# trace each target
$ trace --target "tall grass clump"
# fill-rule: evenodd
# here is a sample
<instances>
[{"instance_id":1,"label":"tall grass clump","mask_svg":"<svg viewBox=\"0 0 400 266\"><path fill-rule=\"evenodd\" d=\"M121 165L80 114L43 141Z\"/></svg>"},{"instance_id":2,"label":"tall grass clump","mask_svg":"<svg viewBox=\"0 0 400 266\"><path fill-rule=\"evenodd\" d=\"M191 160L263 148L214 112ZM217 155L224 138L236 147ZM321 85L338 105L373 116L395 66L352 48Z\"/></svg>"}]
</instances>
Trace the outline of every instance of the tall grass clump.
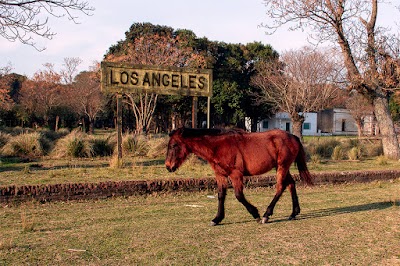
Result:
<instances>
[{"instance_id":1,"label":"tall grass clump","mask_svg":"<svg viewBox=\"0 0 400 266\"><path fill-rule=\"evenodd\" d=\"M86 134L78 130L75 130L66 136L58 140L53 151L52 155L58 158L72 157L75 158L83 158L92 157L93 153L93 147L92 143L88 139Z\"/></svg>"},{"instance_id":2,"label":"tall grass clump","mask_svg":"<svg viewBox=\"0 0 400 266\"><path fill-rule=\"evenodd\" d=\"M92 148L93 156L111 156L116 146L116 143L115 138L111 137L113 136L111 135L107 136L103 136L93 137L89 138L89 142L91 143Z\"/></svg>"},{"instance_id":3,"label":"tall grass clump","mask_svg":"<svg viewBox=\"0 0 400 266\"><path fill-rule=\"evenodd\" d=\"M14 136L10 137L6 144L2 147L1 152L3 156L18 157L27 158L31 159L39 157L46 155L50 148L50 142L39 133L37 131L32 133L24 133Z\"/></svg>"},{"instance_id":4,"label":"tall grass clump","mask_svg":"<svg viewBox=\"0 0 400 266\"><path fill-rule=\"evenodd\" d=\"M149 149L147 155L148 157L152 158L156 158L161 156L166 155L169 138L166 136L162 136L164 137L160 137L152 138L149 142Z\"/></svg>"},{"instance_id":5,"label":"tall grass clump","mask_svg":"<svg viewBox=\"0 0 400 266\"><path fill-rule=\"evenodd\" d=\"M361 159L361 149L358 147L354 147L350 149L347 154L349 160L357 160Z\"/></svg>"},{"instance_id":6,"label":"tall grass clump","mask_svg":"<svg viewBox=\"0 0 400 266\"><path fill-rule=\"evenodd\" d=\"M146 156L149 150L149 146L147 137L142 135L139 135L125 134L122 139L122 148L123 154L127 155L136 156Z\"/></svg>"},{"instance_id":7,"label":"tall grass clump","mask_svg":"<svg viewBox=\"0 0 400 266\"><path fill-rule=\"evenodd\" d=\"M310 155L314 154L318 154L321 158L331 158L334 151L335 147L340 146L341 143L338 139L330 137L323 137L319 138L314 138L307 143L306 146L307 151Z\"/></svg>"},{"instance_id":8,"label":"tall grass clump","mask_svg":"<svg viewBox=\"0 0 400 266\"><path fill-rule=\"evenodd\" d=\"M334 147L331 158L334 160L342 160L344 159L344 155L343 148L341 146L337 146L335 147Z\"/></svg>"},{"instance_id":9,"label":"tall grass clump","mask_svg":"<svg viewBox=\"0 0 400 266\"><path fill-rule=\"evenodd\" d=\"M0 131L0 148L2 148L8 141L11 137L11 135L7 133L3 132Z\"/></svg>"}]
</instances>

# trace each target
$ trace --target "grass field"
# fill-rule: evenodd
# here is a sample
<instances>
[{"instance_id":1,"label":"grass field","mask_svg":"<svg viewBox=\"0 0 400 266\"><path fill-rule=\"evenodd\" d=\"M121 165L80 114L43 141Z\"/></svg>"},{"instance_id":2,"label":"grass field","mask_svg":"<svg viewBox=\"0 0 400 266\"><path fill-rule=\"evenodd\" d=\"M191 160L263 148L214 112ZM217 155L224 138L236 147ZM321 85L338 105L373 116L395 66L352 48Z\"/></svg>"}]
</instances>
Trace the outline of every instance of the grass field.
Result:
<instances>
[{"instance_id":1,"label":"grass field","mask_svg":"<svg viewBox=\"0 0 400 266\"><path fill-rule=\"evenodd\" d=\"M209 165L192 157L176 172L170 174L165 168L164 161L164 157L154 159L131 157L124 157L125 165L123 168L114 168L110 167L111 157L91 159L57 159L45 158L32 162L22 162L3 158L0 162L0 186L17 185L53 184L64 183L81 183L110 181L143 180L162 179L185 178L194 178L213 177L214 173ZM316 164L308 161L308 166L311 172L354 171L400 169L400 161L394 161L386 160L383 162L376 158L370 158L357 161L336 161L326 160ZM292 172L297 173L295 166L292 166ZM273 170L268 174L274 174Z\"/></svg>"},{"instance_id":2,"label":"grass field","mask_svg":"<svg viewBox=\"0 0 400 266\"><path fill-rule=\"evenodd\" d=\"M285 194L278 203L270 223L263 225L257 224L234 197L232 191L227 192L226 217L221 226L210 227L209 223L216 211L217 201L214 191L191 193L151 195L141 197L115 198L97 201L61 202L42 204L30 202L15 206L2 206L0 210L0 265L400 265L400 192L400 179L389 181L360 184L330 185L298 188L302 214L294 221L287 221L291 206L289 194ZM273 196L274 190L269 187L245 190L248 199L263 211Z\"/></svg>"}]
</instances>

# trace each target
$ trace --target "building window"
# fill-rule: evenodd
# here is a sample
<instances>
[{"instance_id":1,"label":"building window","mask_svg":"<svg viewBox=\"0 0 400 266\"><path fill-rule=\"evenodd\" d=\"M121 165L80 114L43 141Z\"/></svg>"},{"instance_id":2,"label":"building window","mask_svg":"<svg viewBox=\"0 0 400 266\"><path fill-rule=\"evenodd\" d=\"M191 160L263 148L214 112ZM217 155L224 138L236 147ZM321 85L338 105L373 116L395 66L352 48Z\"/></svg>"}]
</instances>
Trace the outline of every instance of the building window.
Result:
<instances>
[{"instance_id":1,"label":"building window","mask_svg":"<svg viewBox=\"0 0 400 266\"><path fill-rule=\"evenodd\" d=\"M269 124L267 120L264 120L262 124L262 127L266 129L269 127Z\"/></svg>"},{"instance_id":2,"label":"building window","mask_svg":"<svg viewBox=\"0 0 400 266\"><path fill-rule=\"evenodd\" d=\"M311 123L303 123L303 130L310 130L311 128Z\"/></svg>"}]
</instances>

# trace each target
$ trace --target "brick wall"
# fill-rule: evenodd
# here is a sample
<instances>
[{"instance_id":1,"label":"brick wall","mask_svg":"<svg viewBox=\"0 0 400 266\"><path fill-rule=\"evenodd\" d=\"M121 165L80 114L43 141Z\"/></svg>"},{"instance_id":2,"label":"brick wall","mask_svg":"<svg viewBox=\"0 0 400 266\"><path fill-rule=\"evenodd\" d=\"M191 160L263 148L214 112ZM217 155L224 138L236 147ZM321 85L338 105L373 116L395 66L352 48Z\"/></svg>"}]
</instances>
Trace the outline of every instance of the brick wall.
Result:
<instances>
[{"instance_id":1,"label":"brick wall","mask_svg":"<svg viewBox=\"0 0 400 266\"><path fill-rule=\"evenodd\" d=\"M0 187L0 202L4 203L11 202L18 202L30 200L36 200L40 202L55 201L62 201L86 199L102 199L110 197L140 195L158 192L191 191L211 190L217 187L214 177L209 178L181 179L142 181L115 181L94 183L61 184L14 186ZM400 178L400 170L389 170L387 171L367 171L345 172L323 173L314 174L316 184L355 182L367 182L375 180L386 180ZM273 186L275 183L275 178L274 175L246 177L245 182L246 187L260 187ZM299 175L292 175L298 181ZM299 181L298 184L303 184Z\"/></svg>"}]
</instances>

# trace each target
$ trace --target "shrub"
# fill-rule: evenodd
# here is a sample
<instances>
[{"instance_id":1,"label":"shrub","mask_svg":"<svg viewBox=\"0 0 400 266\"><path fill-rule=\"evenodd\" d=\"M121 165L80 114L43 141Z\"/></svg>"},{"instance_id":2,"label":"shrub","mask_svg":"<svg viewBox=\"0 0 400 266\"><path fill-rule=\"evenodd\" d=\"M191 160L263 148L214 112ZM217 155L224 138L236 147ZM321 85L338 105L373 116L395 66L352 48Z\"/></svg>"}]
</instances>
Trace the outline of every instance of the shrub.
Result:
<instances>
[{"instance_id":1,"label":"shrub","mask_svg":"<svg viewBox=\"0 0 400 266\"><path fill-rule=\"evenodd\" d=\"M349 159L352 160L357 160L361 158L361 149L357 147L354 147L350 149L347 154Z\"/></svg>"},{"instance_id":2,"label":"shrub","mask_svg":"<svg viewBox=\"0 0 400 266\"><path fill-rule=\"evenodd\" d=\"M344 155L343 148L341 146L337 146L335 147L334 147L331 158L334 160L340 160L344 159Z\"/></svg>"},{"instance_id":3,"label":"shrub","mask_svg":"<svg viewBox=\"0 0 400 266\"><path fill-rule=\"evenodd\" d=\"M327 137L329 138L313 138L312 141L307 144L307 150L311 155L313 154L317 154L323 158L331 158L335 147L340 146L340 142L335 138Z\"/></svg>"},{"instance_id":4,"label":"shrub","mask_svg":"<svg viewBox=\"0 0 400 266\"><path fill-rule=\"evenodd\" d=\"M11 137L11 135L7 133L1 132L0 133L0 148L1 148L8 142Z\"/></svg>"},{"instance_id":5,"label":"shrub","mask_svg":"<svg viewBox=\"0 0 400 266\"><path fill-rule=\"evenodd\" d=\"M115 147L116 144L110 134L110 136L94 137L90 138L90 142L92 147L93 156L111 156Z\"/></svg>"},{"instance_id":6,"label":"shrub","mask_svg":"<svg viewBox=\"0 0 400 266\"><path fill-rule=\"evenodd\" d=\"M55 141L63 137L64 137L70 133L71 132L67 129L61 129L57 131L55 131L47 129L43 129L39 131L44 137L51 141Z\"/></svg>"},{"instance_id":7,"label":"shrub","mask_svg":"<svg viewBox=\"0 0 400 266\"><path fill-rule=\"evenodd\" d=\"M382 156L378 156L376 159L377 163L380 165L386 165L388 164L388 160L385 156L381 155Z\"/></svg>"},{"instance_id":8,"label":"shrub","mask_svg":"<svg viewBox=\"0 0 400 266\"><path fill-rule=\"evenodd\" d=\"M152 158L156 158L163 155L166 155L169 138L167 137L159 137L155 138L152 138L149 142L149 149L147 155L148 157Z\"/></svg>"},{"instance_id":9,"label":"shrub","mask_svg":"<svg viewBox=\"0 0 400 266\"><path fill-rule=\"evenodd\" d=\"M122 143L122 148L123 154L135 156L146 156L149 150L148 139L147 141L146 137L141 135L137 136L137 135L126 134L123 136Z\"/></svg>"},{"instance_id":10,"label":"shrub","mask_svg":"<svg viewBox=\"0 0 400 266\"><path fill-rule=\"evenodd\" d=\"M65 157L73 157L78 158L91 157L93 154L93 150L92 143L89 142L85 133L84 133L77 130L72 132L66 136L58 140L55 147L53 151L53 155L60 158Z\"/></svg>"},{"instance_id":11,"label":"shrub","mask_svg":"<svg viewBox=\"0 0 400 266\"><path fill-rule=\"evenodd\" d=\"M32 133L25 133L11 137L10 137L8 141L2 148L2 154L6 156L29 158L33 159L42 156L46 154L50 145L48 140L42 137L40 133L36 132Z\"/></svg>"},{"instance_id":12,"label":"shrub","mask_svg":"<svg viewBox=\"0 0 400 266\"><path fill-rule=\"evenodd\" d=\"M321 162L321 156L318 154L312 154L310 157L310 159L311 163L316 164L320 164Z\"/></svg>"}]
</instances>

